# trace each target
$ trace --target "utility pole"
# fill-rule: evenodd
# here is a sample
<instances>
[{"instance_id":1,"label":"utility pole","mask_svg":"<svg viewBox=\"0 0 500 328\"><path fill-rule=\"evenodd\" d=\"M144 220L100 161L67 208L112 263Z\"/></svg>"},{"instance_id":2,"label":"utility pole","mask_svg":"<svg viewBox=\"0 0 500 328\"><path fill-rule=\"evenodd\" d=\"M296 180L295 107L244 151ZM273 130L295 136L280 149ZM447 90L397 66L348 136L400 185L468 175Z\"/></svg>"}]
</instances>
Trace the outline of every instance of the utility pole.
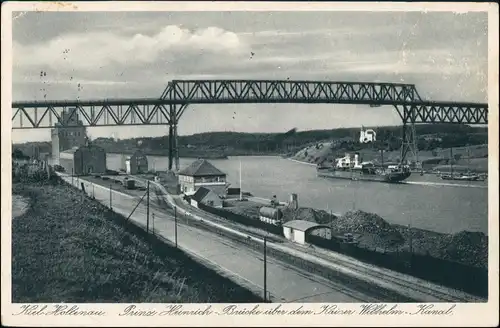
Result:
<instances>
[{"instance_id":1,"label":"utility pole","mask_svg":"<svg viewBox=\"0 0 500 328\"><path fill-rule=\"evenodd\" d=\"M413 254L412 238L412 235L411 224L409 224L409 239L410 253Z\"/></svg>"},{"instance_id":2,"label":"utility pole","mask_svg":"<svg viewBox=\"0 0 500 328\"><path fill-rule=\"evenodd\" d=\"M112 209L112 184L110 184L110 190L109 188L110 192L110 209Z\"/></svg>"},{"instance_id":3,"label":"utility pole","mask_svg":"<svg viewBox=\"0 0 500 328\"><path fill-rule=\"evenodd\" d=\"M264 262L264 302L267 302L267 238L268 237L264 236L264 256L263 254Z\"/></svg>"},{"instance_id":4,"label":"utility pole","mask_svg":"<svg viewBox=\"0 0 500 328\"><path fill-rule=\"evenodd\" d=\"M409 242L410 260L410 267L412 266L413 254L412 236L411 224L411 220L410 218L410 223L408 225L409 238Z\"/></svg>"},{"instance_id":5,"label":"utility pole","mask_svg":"<svg viewBox=\"0 0 500 328\"><path fill-rule=\"evenodd\" d=\"M50 180L50 168L48 162L48 161L49 160L45 159L44 163L47 173L47 180Z\"/></svg>"},{"instance_id":6,"label":"utility pole","mask_svg":"<svg viewBox=\"0 0 500 328\"><path fill-rule=\"evenodd\" d=\"M333 214L331 210L330 211L330 235L331 233L330 240L334 239L333 238Z\"/></svg>"},{"instance_id":7,"label":"utility pole","mask_svg":"<svg viewBox=\"0 0 500 328\"><path fill-rule=\"evenodd\" d=\"M174 228L175 240L175 246L177 249L178 245L177 228L177 206L174 206L174 226L175 224Z\"/></svg>"},{"instance_id":8,"label":"utility pole","mask_svg":"<svg viewBox=\"0 0 500 328\"><path fill-rule=\"evenodd\" d=\"M154 211L152 214L152 230L154 236L155 233L154 222L155 216Z\"/></svg>"},{"instance_id":9,"label":"utility pole","mask_svg":"<svg viewBox=\"0 0 500 328\"><path fill-rule=\"evenodd\" d=\"M149 233L149 206L150 190L150 182L148 179L147 184L147 233Z\"/></svg>"},{"instance_id":10,"label":"utility pole","mask_svg":"<svg viewBox=\"0 0 500 328\"><path fill-rule=\"evenodd\" d=\"M72 167L71 178L71 183L73 187L74 181L73 179L74 175L74 170Z\"/></svg>"}]
</instances>

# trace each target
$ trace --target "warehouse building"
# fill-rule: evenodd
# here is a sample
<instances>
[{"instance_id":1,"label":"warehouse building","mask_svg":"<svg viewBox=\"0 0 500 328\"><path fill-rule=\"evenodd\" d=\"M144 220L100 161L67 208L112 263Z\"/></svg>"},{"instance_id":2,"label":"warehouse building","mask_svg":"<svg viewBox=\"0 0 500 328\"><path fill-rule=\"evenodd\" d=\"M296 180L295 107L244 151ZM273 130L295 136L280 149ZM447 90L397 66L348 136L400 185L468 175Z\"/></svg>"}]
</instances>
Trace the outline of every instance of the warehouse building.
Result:
<instances>
[{"instance_id":1,"label":"warehouse building","mask_svg":"<svg viewBox=\"0 0 500 328\"><path fill-rule=\"evenodd\" d=\"M52 160L54 164L58 164L61 152L75 148L80 147L85 145L87 136L85 126L78 116L78 110L75 108L71 108L63 111L61 117L61 121L66 123L64 125L59 122L54 123L54 127L51 131L52 155Z\"/></svg>"},{"instance_id":2,"label":"warehouse building","mask_svg":"<svg viewBox=\"0 0 500 328\"><path fill-rule=\"evenodd\" d=\"M125 168L127 173L130 174L140 174L147 173L148 171L148 161L147 157L142 151L138 150L137 150L130 156L126 158L125 163Z\"/></svg>"},{"instance_id":3,"label":"warehouse building","mask_svg":"<svg viewBox=\"0 0 500 328\"><path fill-rule=\"evenodd\" d=\"M178 181L181 192L187 195L193 195L201 186L211 190L220 196L226 196L226 174L221 171L204 159L199 159L183 170L178 173Z\"/></svg>"},{"instance_id":4,"label":"warehouse building","mask_svg":"<svg viewBox=\"0 0 500 328\"><path fill-rule=\"evenodd\" d=\"M201 204L213 207L222 208L223 206L223 201L219 195L218 195L213 191L204 187L200 187L196 192L195 194L191 196L190 201L191 205L196 207L200 204Z\"/></svg>"},{"instance_id":5,"label":"warehouse building","mask_svg":"<svg viewBox=\"0 0 500 328\"><path fill-rule=\"evenodd\" d=\"M283 224L283 231L285 238L293 242L300 244L306 244L309 235L315 235L320 236L326 238L327 234L331 236L331 231L330 227L314 222L302 220L293 220L287 222Z\"/></svg>"},{"instance_id":6,"label":"warehouse building","mask_svg":"<svg viewBox=\"0 0 500 328\"><path fill-rule=\"evenodd\" d=\"M90 145L86 145L88 146L76 147L60 152L59 159L59 164L64 168L66 173L75 175L106 174L106 152L100 147Z\"/></svg>"}]
</instances>

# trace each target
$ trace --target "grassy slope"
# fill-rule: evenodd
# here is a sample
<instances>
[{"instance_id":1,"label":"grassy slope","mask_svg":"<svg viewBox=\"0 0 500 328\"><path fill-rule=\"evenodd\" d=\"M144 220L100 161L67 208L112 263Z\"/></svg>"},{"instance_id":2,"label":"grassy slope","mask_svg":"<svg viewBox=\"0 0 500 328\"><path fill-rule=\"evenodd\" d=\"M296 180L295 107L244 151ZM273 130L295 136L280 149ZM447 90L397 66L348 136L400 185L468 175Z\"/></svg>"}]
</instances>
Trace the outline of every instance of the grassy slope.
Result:
<instances>
[{"instance_id":1,"label":"grassy slope","mask_svg":"<svg viewBox=\"0 0 500 328\"><path fill-rule=\"evenodd\" d=\"M246 290L197 263L169 246L152 245L123 226L123 217L108 211L100 204L88 199L82 198L80 193L68 186L59 184L31 185L17 183L13 185L13 193L31 198L31 208L24 214L14 219L12 227L12 294L14 302L217 302L259 302L258 298Z\"/></svg>"}]
</instances>

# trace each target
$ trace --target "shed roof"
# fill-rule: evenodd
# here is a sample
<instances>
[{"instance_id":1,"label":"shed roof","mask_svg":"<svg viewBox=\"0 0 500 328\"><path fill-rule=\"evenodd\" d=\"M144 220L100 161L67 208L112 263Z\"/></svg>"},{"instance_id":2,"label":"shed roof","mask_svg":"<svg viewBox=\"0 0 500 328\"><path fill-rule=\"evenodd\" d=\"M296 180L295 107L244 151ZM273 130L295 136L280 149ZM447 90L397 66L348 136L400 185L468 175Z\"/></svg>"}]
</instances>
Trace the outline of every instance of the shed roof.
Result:
<instances>
[{"instance_id":1,"label":"shed roof","mask_svg":"<svg viewBox=\"0 0 500 328\"><path fill-rule=\"evenodd\" d=\"M190 164L191 165L179 172L179 175L192 176L194 177L199 176L223 176L227 175L221 171L214 166L209 162L204 159L200 159Z\"/></svg>"},{"instance_id":2,"label":"shed roof","mask_svg":"<svg viewBox=\"0 0 500 328\"><path fill-rule=\"evenodd\" d=\"M195 193L191 198L198 202L201 202L210 192L210 190L206 188L202 187L200 187Z\"/></svg>"},{"instance_id":3,"label":"shed roof","mask_svg":"<svg viewBox=\"0 0 500 328\"><path fill-rule=\"evenodd\" d=\"M283 227L288 227L297 230L301 231L305 231L309 230L313 228L322 227L329 228L328 226L314 222L303 220L293 220L287 222L283 224Z\"/></svg>"}]
</instances>

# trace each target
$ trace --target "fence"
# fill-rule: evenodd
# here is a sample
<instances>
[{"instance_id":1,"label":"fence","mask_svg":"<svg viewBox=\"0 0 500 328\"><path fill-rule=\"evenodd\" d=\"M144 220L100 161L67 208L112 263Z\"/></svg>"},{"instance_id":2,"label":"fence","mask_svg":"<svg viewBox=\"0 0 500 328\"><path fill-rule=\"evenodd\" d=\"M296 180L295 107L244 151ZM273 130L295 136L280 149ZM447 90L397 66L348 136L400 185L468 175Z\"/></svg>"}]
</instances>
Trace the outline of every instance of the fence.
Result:
<instances>
[{"instance_id":1,"label":"fence","mask_svg":"<svg viewBox=\"0 0 500 328\"><path fill-rule=\"evenodd\" d=\"M413 254L407 251L391 252L381 252L374 249L369 249L350 244L346 244L334 239L327 239L319 236L307 235L307 242L316 246L334 251L374 265L410 275L445 286L461 290L482 297L487 297L488 291L488 274L487 269L469 266L459 263L437 258L427 255ZM207 212L244 225L251 226L265 230L276 235L283 236L283 231L282 227L273 225L239 214L222 209L212 207L202 204L198 204L199 208ZM473 284L469 283L472 281L476 282Z\"/></svg>"},{"instance_id":2,"label":"fence","mask_svg":"<svg viewBox=\"0 0 500 328\"><path fill-rule=\"evenodd\" d=\"M242 215L235 213L222 209L216 208L206 205L199 203L198 208L205 211L210 213L241 224L258 228L262 229L274 234L278 235L283 236L283 230L281 226L277 226L263 222L259 220L253 219L247 216Z\"/></svg>"},{"instance_id":3,"label":"fence","mask_svg":"<svg viewBox=\"0 0 500 328\"><path fill-rule=\"evenodd\" d=\"M248 284L242 284L236 279L229 274L225 274L212 262L208 259L185 248L177 244L177 239L171 240L166 237L160 232L154 230L154 213L152 213L151 228L136 218L130 218L134 214L135 208L130 213L126 210L122 210L115 208L111 211L112 197L113 194L104 192L94 193L93 186L98 184L84 180L81 180L77 177L55 175L56 182L76 188L82 194L82 199L87 198L98 201L100 209L104 211L106 207L106 218L109 219L122 226L124 230L135 235L151 244L154 251L157 255L169 257L177 261L182 262L189 272L199 272L208 281L213 281L213 286L214 290L225 290L220 293L231 292L234 296L234 303L247 303L262 302L262 298L259 291ZM150 186L150 201L155 201L153 196L160 196L164 193L157 186L152 183ZM156 202L163 205L165 203L162 197L157 197ZM141 200L133 200L139 205L142 201L146 202L145 194ZM101 185L97 188L107 188ZM235 288L238 285L243 288ZM195 281L200 281L197 277Z\"/></svg>"},{"instance_id":4,"label":"fence","mask_svg":"<svg viewBox=\"0 0 500 328\"><path fill-rule=\"evenodd\" d=\"M353 257L361 261L369 263L395 271L407 274L445 286L461 290L482 297L487 297L488 293L488 271L484 268L474 267L455 262L437 258L431 256L412 253L407 251L391 252L384 253L350 244L342 244L337 241L311 235L307 237L309 243L324 248Z\"/></svg>"}]
</instances>

